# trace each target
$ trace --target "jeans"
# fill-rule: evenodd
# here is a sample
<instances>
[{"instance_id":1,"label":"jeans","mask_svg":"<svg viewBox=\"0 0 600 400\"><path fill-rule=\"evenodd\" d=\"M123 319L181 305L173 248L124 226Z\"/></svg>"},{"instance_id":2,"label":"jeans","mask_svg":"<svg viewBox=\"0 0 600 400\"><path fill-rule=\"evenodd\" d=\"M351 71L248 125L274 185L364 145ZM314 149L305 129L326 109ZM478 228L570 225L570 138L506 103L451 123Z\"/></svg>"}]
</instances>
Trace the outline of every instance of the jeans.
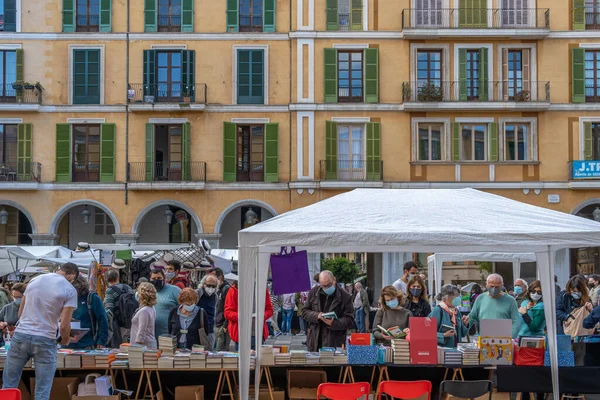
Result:
<instances>
[{"instance_id":1,"label":"jeans","mask_svg":"<svg viewBox=\"0 0 600 400\"><path fill-rule=\"evenodd\" d=\"M274 311L273 314L272 319L270 324L272 329L274 333L280 332L280 327L279 329L278 323L279 311Z\"/></svg>"},{"instance_id":2,"label":"jeans","mask_svg":"<svg viewBox=\"0 0 600 400\"><path fill-rule=\"evenodd\" d=\"M357 326L358 332L362 333L366 332L365 319L365 313L363 309L364 308L358 308L356 309L355 310L355 322Z\"/></svg>"},{"instance_id":3,"label":"jeans","mask_svg":"<svg viewBox=\"0 0 600 400\"><path fill-rule=\"evenodd\" d=\"M290 333L291 329L291 324L294 311L294 309L282 309L282 324L281 329L283 333Z\"/></svg>"},{"instance_id":4,"label":"jeans","mask_svg":"<svg viewBox=\"0 0 600 400\"><path fill-rule=\"evenodd\" d=\"M214 326L214 331L215 342L214 351L229 351L230 338L228 332L225 332L225 328L223 326L219 327Z\"/></svg>"},{"instance_id":5,"label":"jeans","mask_svg":"<svg viewBox=\"0 0 600 400\"><path fill-rule=\"evenodd\" d=\"M56 369L57 355L57 351L56 340L43 337L30 335L19 332L15 332L8 353L3 373L3 388L18 388L24 366L32 356L35 360L35 377L36 381L35 390L35 400L49 400L52 385Z\"/></svg>"},{"instance_id":6,"label":"jeans","mask_svg":"<svg viewBox=\"0 0 600 400\"><path fill-rule=\"evenodd\" d=\"M300 315L299 317L299 323L301 332L306 332L306 322Z\"/></svg>"}]
</instances>

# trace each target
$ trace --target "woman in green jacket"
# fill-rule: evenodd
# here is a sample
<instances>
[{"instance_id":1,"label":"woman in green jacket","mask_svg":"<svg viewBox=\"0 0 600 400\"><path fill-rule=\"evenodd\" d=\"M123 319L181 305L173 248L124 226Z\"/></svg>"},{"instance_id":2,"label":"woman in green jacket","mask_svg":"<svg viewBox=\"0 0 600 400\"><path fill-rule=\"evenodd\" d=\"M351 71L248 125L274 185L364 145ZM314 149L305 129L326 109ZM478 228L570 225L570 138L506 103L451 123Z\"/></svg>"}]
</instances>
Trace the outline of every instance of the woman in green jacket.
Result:
<instances>
[{"instance_id":1,"label":"woman in green jacket","mask_svg":"<svg viewBox=\"0 0 600 400\"><path fill-rule=\"evenodd\" d=\"M456 286L452 285L444 285L437 296L438 304L429 315L430 318L435 317L437 321L437 332L438 344L441 346L455 348L460 340L468 334L468 328L462 321L462 315L457 308L461 302L460 292Z\"/></svg>"},{"instance_id":2,"label":"woman in green jacket","mask_svg":"<svg viewBox=\"0 0 600 400\"><path fill-rule=\"evenodd\" d=\"M520 304L519 313L521 314L523 321L520 326L519 337L528 336L544 336L544 332L546 325L544 310L544 304L542 300L542 292L540 280L536 280L529 285L528 289L527 298Z\"/></svg>"}]
</instances>

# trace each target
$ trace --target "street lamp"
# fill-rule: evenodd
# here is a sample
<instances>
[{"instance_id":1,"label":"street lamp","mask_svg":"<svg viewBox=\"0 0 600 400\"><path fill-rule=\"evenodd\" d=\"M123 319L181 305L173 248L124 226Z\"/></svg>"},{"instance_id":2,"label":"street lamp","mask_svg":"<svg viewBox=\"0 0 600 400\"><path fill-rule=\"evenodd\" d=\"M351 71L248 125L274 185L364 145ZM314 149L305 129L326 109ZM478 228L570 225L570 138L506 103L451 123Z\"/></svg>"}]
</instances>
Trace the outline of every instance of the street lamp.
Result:
<instances>
[{"instance_id":1,"label":"street lamp","mask_svg":"<svg viewBox=\"0 0 600 400\"><path fill-rule=\"evenodd\" d=\"M600 222L600 207L597 206L593 212L592 214L595 221Z\"/></svg>"},{"instance_id":2,"label":"street lamp","mask_svg":"<svg viewBox=\"0 0 600 400\"><path fill-rule=\"evenodd\" d=\"M169 206L167 206L165 212L164 211L165 222L170 225L172 222L173 212L171 211Z\"/></svg>"},{"instance_id":3,"label":"street lamp","mask_svg":"<svg viewBox=\"0 0 600 400\"><path fill-rule=\"evenodd\" d=\"M3 206L0 212L0 224L5 225L7 224L9 214L5 208Z\"/></svg>"},{"instance_id":4,"label":"street lamp","mask_svg":"<svg viewBox=\"0 0 600 400\"><path fill-rule=\"evenodd\" d=\"M90 210L89 212L88 207L87 204L81 214L83 216L83 220L84 224L88 224L89 222L90 214Z\"/></svg>"}]
</instances>

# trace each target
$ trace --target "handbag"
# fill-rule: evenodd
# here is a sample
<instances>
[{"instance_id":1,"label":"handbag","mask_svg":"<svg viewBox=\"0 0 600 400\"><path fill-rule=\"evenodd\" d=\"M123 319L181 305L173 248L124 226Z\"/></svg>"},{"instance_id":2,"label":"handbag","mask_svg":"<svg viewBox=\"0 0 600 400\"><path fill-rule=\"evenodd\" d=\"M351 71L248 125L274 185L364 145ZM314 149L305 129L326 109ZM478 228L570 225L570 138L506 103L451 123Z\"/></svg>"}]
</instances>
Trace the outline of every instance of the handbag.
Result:
<instances>
[{"instance_id":1,"label":"handbag","mask_svg":"<svg viewBox=\"0 0 600 400\"><path fill-rule=\"evenodd\" d=\"M311 287L311 280L309 273L307 251L302 251L296 252L295 247L291 247L289 254L286 246L281 248L280 254L275 254L270 256L271 271L273 283L273 293L277 295L287 294L310 291Z\"/></svg>"},{"instance_id":2,"label":"handbag","mask_svg":"<svg viewBox=\"0 0 600 400\"><path fill-rule=\"evenodd\" d=\"M578 336L584 336L593 334L593 329L587 329L583 328L583 321L590 313L585 306L574 309L570 314L573 318L569 318L570 323L567 327L563 321L563 326L565 335L570 335L572 339Z\"/></svg>"},{"instance_id":3,"label":"handbag","mask_svg":"<svg viewBox=\"0 0 600 400\"><path fill-rule=\"evenodd\" d=\"M545 349L541 348L537 348L521 347L515 346L514 359L514 364L518 366L544 366L544 357Z\"/></svg>"},{"instance_id":4,"label":"handbag","mask_svg":"<svg viewBox=\"0 0 600 400\"><path fill-rule=\"evenodd\" d=\"M78 384L77 396L95 396L97 395L95 379L101 377L101 375L97 373L86 375L84 383Z\"/></svg>"},{"instance_id":5,"label":"handbag","mask_svg":"<svg viewBox=\"0 0 600 400\"><path fill-rule=\"evenodd\" d=\"M203 323L205 310L204 311L201 307L200 312L201 312L200 319L200 320L202 324L202 328L201 326L198 331L199 335L200 343L207 351L212 351L212 346Z\"/></svg>"}]
</instances>

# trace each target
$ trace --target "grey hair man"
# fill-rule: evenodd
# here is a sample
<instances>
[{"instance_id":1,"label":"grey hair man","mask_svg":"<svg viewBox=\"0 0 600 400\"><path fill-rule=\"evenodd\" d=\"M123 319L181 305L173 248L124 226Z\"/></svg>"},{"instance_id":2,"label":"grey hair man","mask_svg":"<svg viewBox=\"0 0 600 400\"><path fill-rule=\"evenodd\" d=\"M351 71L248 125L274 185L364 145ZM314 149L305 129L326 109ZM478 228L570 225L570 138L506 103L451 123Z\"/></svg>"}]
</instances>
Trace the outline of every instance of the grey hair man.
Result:
<instances>
[{"instance_id":1,"label":"grey hair man","mask_svg":"<svg viewBox=\"0 0 600 400\"><path fill-rule=\"evenodd\" d=\"M528 285L526 281L520 278L517 278L514 283L513 295L516 300L518 305L528 298L527 296L528 290Z\"/></svg>"},{"instance_id":2,"label":"grey hair man","mask_svg":"<svg viewBox=\"0 0 600 400\"><path fill-rule=\"evenodd\" d=\"M370 306L367 293L360 282L358 282L354 285L356 292L353 302L355 313L355 322L359 333L365 333L368 329L367 323L370 309Z\"/></svg>"}]
</instances>

